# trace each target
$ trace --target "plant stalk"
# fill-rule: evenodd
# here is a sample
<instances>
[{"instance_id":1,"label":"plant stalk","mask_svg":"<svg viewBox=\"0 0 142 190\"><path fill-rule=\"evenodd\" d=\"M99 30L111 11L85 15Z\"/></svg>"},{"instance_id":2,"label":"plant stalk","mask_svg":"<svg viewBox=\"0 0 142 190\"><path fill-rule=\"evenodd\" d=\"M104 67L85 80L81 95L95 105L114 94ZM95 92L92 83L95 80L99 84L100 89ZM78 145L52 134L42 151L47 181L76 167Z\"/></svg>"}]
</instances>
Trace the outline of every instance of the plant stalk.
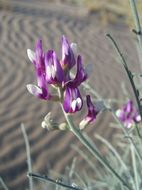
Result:
<instances>
[{"instance_id":1,"label":"plant stalk","mask_svg":"<svg viewBox=\"0 0 142 190\"><path fill-rule=\"evenodd\" d=\"M136 4L136 1L134 0L130 0L130 4L131 8L134 21L137 34L137 39L138 37L139 46L142 54L142 32L141 25L138 12Z\"/></svg>"},{"instance_id":2,"label":"plant stalk","mask_svg":"<svg viewBox=\"0 0 142 190\"><path fill-rule=\"evenodd\" d=\"M28 172L31 173L32 173L32 165L31 160L30 147L28 139L24 125L25 124L21 124L21 129L24 137L26 148L27 158L28 168ZM29 190L33 190L34 189L33 185L33 181L32 178L29 178Z\"/></svg>"},{"instance_id":3,"label":"plant stalk","mask_svg":"<svg viewBox=\"0 0 142 190\"><path fill-rule=\"evenodd\" d=\"M65 117L70 129L73 133L86 148L91 152L93 156L95 156L100 163L116 177L119 181L120 182L126 187L128 188L126 189L132 190L132 189L119 175L109 164L100 154L86 139L79 129L78 129L75 127L73 122L72 121L72 120L68 114L66 113L65 112L62 106L62 103L61 106Z\"/></svg>"},{"instance_id":4,"label":"plant stalk","mask_svg":"<svg viewBox=\"0 0 142 190\"><path fill-rule=\"evenodd\" d=\"M139 99L138 92L135 86L133 79L129 70L125 59L116 42L110 34L107 34L107 35L112 42L119 56L124 67L129 79L131 85L135 96L139 111L141 117L142 119L142 112L141 105Z\"/></svg>"}]
</instances>

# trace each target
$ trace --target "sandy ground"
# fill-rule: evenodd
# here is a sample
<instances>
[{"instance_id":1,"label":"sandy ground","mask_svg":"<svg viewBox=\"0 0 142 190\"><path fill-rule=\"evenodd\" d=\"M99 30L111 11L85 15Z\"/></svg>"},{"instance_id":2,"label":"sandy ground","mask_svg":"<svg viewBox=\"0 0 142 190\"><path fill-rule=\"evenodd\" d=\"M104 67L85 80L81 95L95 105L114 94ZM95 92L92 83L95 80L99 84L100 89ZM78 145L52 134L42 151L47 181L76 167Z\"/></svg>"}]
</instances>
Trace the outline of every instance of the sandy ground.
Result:
<instances>
[{"instance_id":1,"label":"sandy ground","mask_svg":"<svg viewBox=\"0 0 142 190\"><path fill-rule=\"evenodd\" d=\"M36 4L16 3L9 6L1 6L0 15L0 109L0 175L11 190L21 189L22 190L26 189L28 181L26 175L27 169L25 145L22 133L19 125L24 122L30 143L31 149L31 155L33 166L33 171L45 174L51 170L57 172L63 173L66 166L70 166L72 159L76 156L78 159L78 166L82 165L84 166L86 162L80 159L78 155L69 145L74 144L80 146L77 139L69 132L51 131L49 132L41 128L41 123L44 116L50 111L52 112L57 121L64 121L58 105L39 100L29 94L26 89L26 84L35 82L33 65L29 62L26 53L26 49L29 48L33 49L36 41L40 37L42 37L45 49L54 48L60 53L60 39L63 33L71 40L78 44L80 54L83 55L84 64L93 63L94 67L91 77L91 84L102 97L107 98L113 98L125 100L125 96L122 91L121 86L122 82L127 81L125 74L122 68L118 63L116 54L110 42L105 35L107 32L111 32L119 42L121 48L125 50L125 54L130 66L134 71L139 70L135 44L135 34L130 33L126 27L121 25L109 26L105 27L100 24L98 19L94 16L89 16L84 9L79 9L64 5L56 5L45 3L41 5ZM87 130L88 134L94 139L94 134L98 133L109 139L113 139L114 130L107 125L112 118L110 114L102 114L97 120L94 126L90 126ZM80 114L74 116L77 122L81 118ZM130 87L128 82L126 82L128 90Z\"/></svg>"}]
</instances>

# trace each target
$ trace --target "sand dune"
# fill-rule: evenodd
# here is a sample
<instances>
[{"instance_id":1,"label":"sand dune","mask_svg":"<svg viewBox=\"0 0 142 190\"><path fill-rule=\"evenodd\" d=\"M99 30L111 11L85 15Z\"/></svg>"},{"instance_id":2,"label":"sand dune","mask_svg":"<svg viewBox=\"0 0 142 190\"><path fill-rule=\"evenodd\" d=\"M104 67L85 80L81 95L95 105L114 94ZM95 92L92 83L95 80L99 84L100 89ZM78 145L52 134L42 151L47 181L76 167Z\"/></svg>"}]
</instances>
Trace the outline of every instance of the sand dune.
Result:
<instances>
[{"instance_id":1,"label":"sand dune","mask_svg":"<svg viewBox=\"0 0 142 190\"><path fill-rule=\"evenodd\" d=\"M26 175L27 170L25 145L22 133L19 125L24 122L31 146L31 156L33 164L33 169L35 172L48 173L50 169L61 173L71 162L74 156L79 157L77 153L70 148L71 143L80 146L77 139L69 132L53 131L49 132L41 128L41 123L44 116L51 110L55 118L60 122L64 120L58 106L49 102L45 102L37 99L29 94L26 89L26 84L35 82L33 65L29 62L26 53L26 49L29 48L33 49L36 41L39 37L43 39L45 49L54 48L60 53L60 39L63 33L72 41L78 43L80 53L83 57L85 64L90 63L94 64L93 73L91 77L91 84L100 94L103 98L112 98L121 99L125 97L121 89L121 83L126 80L125 73L122 68L117 62L116 54L112 47L110 42L106 39L105 34L108 32L112 32L119 41L120 46L124 49L131 68L137 71L138 67L136 57L134 34L130 34L127 28L119 25L113 26L100 26L99 21L93 16L86 15L83 9L81 17L81 10L71 7L65 11L65 6L55 6L47 4L37 5L22 3L16 3L6 7L1 6L0 15L0 103L0 145L1 149L0 154L0 175L11 190L21 189L20 190L26 189L28 183ZM98 118L96 124L87 129L88 134L93 137L94 133L97 133L111 139L115 131L107 126L111 118L110 114L104 114ZM76 120L79 117L75 115ZM128 84L128 89L131 87Z\"/></svg>"}]
</instances>

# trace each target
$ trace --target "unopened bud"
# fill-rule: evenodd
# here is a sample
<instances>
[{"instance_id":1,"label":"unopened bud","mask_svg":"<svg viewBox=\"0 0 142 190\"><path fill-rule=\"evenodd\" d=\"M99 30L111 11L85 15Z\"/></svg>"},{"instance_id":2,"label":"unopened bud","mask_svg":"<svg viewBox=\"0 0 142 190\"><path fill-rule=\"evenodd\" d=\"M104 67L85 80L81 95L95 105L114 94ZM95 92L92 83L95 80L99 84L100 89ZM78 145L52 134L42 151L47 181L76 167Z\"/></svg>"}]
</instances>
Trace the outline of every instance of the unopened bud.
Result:
<instances>
[{"instance_id":1,"label":"unopened bud","mask_svg":"<svg viewBox=\"0 0 142 190\"><path fill-rule=\"evenodd\" d=\"M57 123L53 122L53 119L51 117L51 112L49 112L44 118L43 122L41 124L42 127L48 129L48 130L52 130L57 128Z\"/></svg>"},{"instance_id":2,"label":"unopened bud","mask_svg":"<svg viewBox=\"0 0 142 190\"><path fill-rule=\"evenodd\" d=\"M45 128L49 130L53 130L55 126L52 125L52 124L45 121L44 120L41 124L42 128Z\"/></svg>"},{"instance_id":3,"label":"unopened bud","mask_svg":"<svg viewBox=\"0 0 142 190\"><path fill-rule=\"evenodd\" d=\"M68 129L68 127L66 123L64 122L60 124L53 121L53 119L51 117L51 112L49 112L44 118L44 119L41 124L42 128L45 128L49 130L64 130Z\"/></svg>"},{"instance_id":4,"label":"unopened bud","mask_svg":"<svg viewBox=\"0 0 142 190\"><path fill-rule=\"evenodd\" d=\"M63 123L59 124L59 129L62 130L67 130L68 128L67 124L66 123Z\"/></svg>"}]
</instances>

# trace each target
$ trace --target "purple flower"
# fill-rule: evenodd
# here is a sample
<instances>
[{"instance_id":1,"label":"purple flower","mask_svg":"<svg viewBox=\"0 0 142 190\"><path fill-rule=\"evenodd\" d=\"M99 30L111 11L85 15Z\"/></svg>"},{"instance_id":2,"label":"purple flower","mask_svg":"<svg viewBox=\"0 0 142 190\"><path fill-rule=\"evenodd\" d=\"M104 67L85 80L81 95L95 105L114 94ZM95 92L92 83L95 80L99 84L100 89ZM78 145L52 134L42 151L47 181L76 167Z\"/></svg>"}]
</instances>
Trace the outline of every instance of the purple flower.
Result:
<instances>
[{"instance_id":1,"label":"purple flower","mask_svg":"<svg viewBox=\"0 0 142 190\"><path fill-rule=\"evenodd\" d=\"M51 96L48 91L48 88L46 80L45 66L44 57L45 59L44 53L42 47L42 42L43 41L39 40L36 45L35 50L35 52L31 51L33 50L28 49L27 52L29 59L31 60L35 67L37 82L37 86L32 84L28 84L27 87L27 88L29 92L37 97L42 98L40 99L44 99L46 100L51 98Z\"/></svg>"},{"instance_id":2,"label":"purple flower","mask_svg":"<svg viewBox=\"0 0 142 190\"><path fill-rule=\"evenodd\" d=\"M27 87L28 91L35 96L41 99L47 100L51 99L52 96L48 93L48 88L45 88L41 87L41 88L37 86L32 84L28 84Z\"/></svg>"},{"instance_id":3,"label":"purple flower","mask_svg":"<svg viewBox=\"0 0 142 190\"><path fill-rule=\"evenodd\" d=\"M97 116L100 111L101 110L97 109L98 108L94 106L91 100L91 99L90 95L87 95L86 98L87 105L88 111L87 117L86 115L85 117L80 123L80 129L84 129L86 126L94 121L95 121Z\"/></svg>"},{"instance_id":4,"label":"purple flower","mask_svg":"<svg viewBox=\"0 0 142 190\"><path fill-rule=\"evenodd\" d=\"M122 109L117 110L116 113L117 117L119 118L121 122L123 122L125 127L128 128L132 127L132 125L136 124L134 123L139 123L141 120L141 118L138 111L134 106L132 101L130 99L122 108Z\"/></svg>"},{"instance_id":5,"label":"purple flower","mask_svg":"<svg viewBox=\"0 0 142 190\"><path fill-rule=\"evenodd\" d=\"M27 51L28 56L30 60L33 64L35 68L36 77L37 81L37 86L32 84L28 84L27 87L28 91L32 94L42 99L48 100L52 100L57 101L61 100L59 96L54 96L50 94L48 90L48 86L54 87L53 86L53 85L60 88L60 89L64 95L63 104L64 109L68 113L73 113L81 110L81 109L83 105L83 101L80 93L78 88L81 84L83 82L87 79L87 75L84 68L82 63L82 59L80 55L77 58L76 53L76 44L72 43L70 44L64 35L63 37L62 35L62 58L60 62L54 50L50 50L45 53L44 52L42 46L42 41L40 40L36 43L35 51L33 51L29 49ZM74 78L73 80L70 76L70 70L76 65L77 70Z\"/></svg>"},{"instance_id":6,"label":"purple flower","mask_svg":"<svg viewBox=\"0 0 142 190\"><path fill-rule=\"evenodd\" d=\"M77 59L77 70L76 75L74 79L67 82L66 82L69 86L76 87L77 87L83 82L87 79L87 74L84 68L82 63L82 59L80 55L79 55Z\"/></svg>"},{"instance_id":7,"label":"purple flower","mask_svg":"<svg viewBox=\"0 0 142 190\"><path fill-rule=\"evenodd\" d=\"M78 88L76 88L66 87L64 94L64 99L63 106L66 113L73 113L81 110L81 109L83 105L83 101L79 91Z\"/></svg>"},{"instance_id":8,"label":"purple flower","mask_svg":"<svg viewBox=\"0 0 142 190\"><path fill-rule=\"evenodd\" d=\"M71 43L73 44L69 44L69 43L65 36L62 36L62 61L61 59L62 68L65 70L70 70L76 63L74 51L75 51L75 44Z\"/></svg>"},{"instance_id":9,"label":"purple flower","mask_svg":"<svg viewBox=\"0 0 142 190\"><path fill-rule=\"evenodd\" d=\"M55 85L61 84L62 84L62 83L64 80L64 72L57 57L55 52L53 50L49 50L45 56L45 65L46 75L46 79L47 83L52 84L57 84Z\"/></svg>"}]
</instances>

